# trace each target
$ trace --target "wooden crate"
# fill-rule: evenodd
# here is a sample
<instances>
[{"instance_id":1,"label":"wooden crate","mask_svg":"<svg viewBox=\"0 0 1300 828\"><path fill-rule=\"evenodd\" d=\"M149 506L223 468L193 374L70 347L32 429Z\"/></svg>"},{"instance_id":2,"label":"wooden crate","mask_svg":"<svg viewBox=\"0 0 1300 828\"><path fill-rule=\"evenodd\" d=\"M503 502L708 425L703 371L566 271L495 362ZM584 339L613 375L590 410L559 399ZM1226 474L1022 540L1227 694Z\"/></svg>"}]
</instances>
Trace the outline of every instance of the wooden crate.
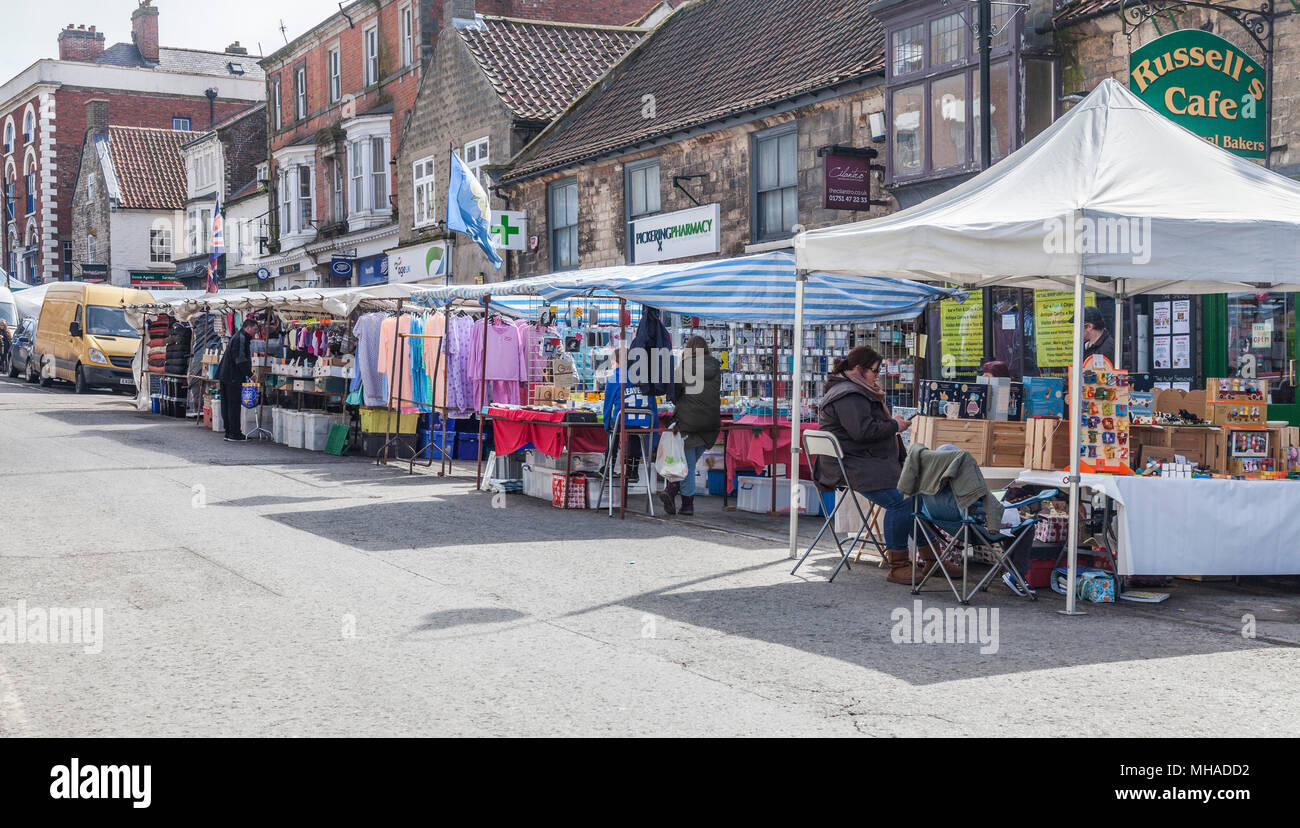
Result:
<instances>
[{"instance_id":1,"label":"wooden crate","mask_svg":"<svg viewBox=\"0 0 1300 828\"><path fill-rule=\"evenodd\" d=\"M1216 461L1218 441L1223 434L1222 429L1200 426L1169 426L1164 429L1168 434L1167 447L1173 449L1175 454L1184 456L1191 463L1213 465Z\"/></svg>"},{"instance_id":2,"label":"wooden crate","mask_svg":"<svg viewBox=\"0 0 1300 828\"><path fill-rule=\"evenodd\" d=\"M980 466L989 465L990 445L993 422L982 420L952 419L927 416L918 416L913 421L913 441L932 449L948 444L969 452Z\"/></svg>"},{"instance_id":3,"label":"wooden crate","mask_svg":"<svg viewBox=\"0 0 1300 828\"><path fill-rule=\"evenodd\" d=\"M1024 468L1039 470L1060 470L1068 467L1070 460L1070 435L1068 421L1054 418L1031 418L1025 421L1026 430L1024 450L1022 459Z\"/></svg>"},{"instance_id":4,"label":"wooden crate","mask_svg":"<svg viewBox=\"0 0 1300 828\"><path fill-rule=\"evenodd\" d=\"M1287 449L1294 447L1300 447L1300 427L1268 428L1270 443L1270 456L1276 461L1278 470L1287 470Z\"/></svg>"},{"instance_id":5,"label":"wooden crate","mask_svg":"<svg viewBox=\"0 0 1300 828\"><path fill-rule=\"evenodd\" d=\"M988 465L995 467L1023 467L1026 439L1026 422L1016 422L994 421L991 425L991 438Z\"/></svg>"}]
</instances>

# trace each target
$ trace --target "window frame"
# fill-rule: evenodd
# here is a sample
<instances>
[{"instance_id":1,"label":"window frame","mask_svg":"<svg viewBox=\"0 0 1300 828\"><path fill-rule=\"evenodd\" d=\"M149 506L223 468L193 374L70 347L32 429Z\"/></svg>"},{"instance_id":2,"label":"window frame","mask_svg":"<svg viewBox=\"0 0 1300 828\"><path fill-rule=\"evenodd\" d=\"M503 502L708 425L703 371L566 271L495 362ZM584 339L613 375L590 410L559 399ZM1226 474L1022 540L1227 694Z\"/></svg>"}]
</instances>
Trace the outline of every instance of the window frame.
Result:
<instances>
[{"instance_id":1,"label":"window frame","mask_svg":"<svg viewBox=\"0 0 1300 828\"><path fill-rule=\"evenodd\" d=\"M173 251L171 227L150 228L150 264L172 262ZM158 239L166 239L162 244L162 258L159 257Z\"/></svg>"},{"instance_id":2,"label":"window frame","mask_svg":"<svg viewBox=\"0 0 1300 828\"><path fill-rule=\"evenodd\" d=\"M789 227L777 232L764 231L761 204L765 193L790 190L794 190L795 206L794 225L799 221L799 168L798 121L791 122L753 133L750 142L751 158L750 202L751 206L751 237L753 244L785 240L793 237L793 232ZM777 186L760 189L760 145L770 141L778 141L778 153L780 140L790 135L794 135L794 183L783 186ZM778 180L779 178L780 159L778 155Z\"/></svg>"},{"instance_id":3,"label":"window frame","mask_svg":"<svg viewBox=\"0 0 1300 828\"><path fill-rule=\"evenodd\" d=\"M327 51L327 67L329 91L329 101L336 104L341 98L341 62L340 47L336 45Z\"/></svg>"},{"instance_id":4,"label":"window frame","mask_svg":"<svg viewBox=\"0 0 1300 828\"><path fill-rule=\"evenodd\" d=\"M72 277L73 254L73 242L69 237L62 240L61 248L62 254L62 272L64 276ZM13 255L14 251L11 249L10 254Z\"/></svg>"},{"instance_id":5,"label":"window frame","mask_svg":"<svg viewBox=\"0 0 1300 828\"><path fill-rule=\"evenodd\" d=\"M293 193L295 204L295 216L298 222L296 230L300 233L310 232L307 228L314 228L316 223L315 204L315 184L314 165L298 164L295 171L296 185Z\"/></svg>"},{"instance_id":6,"label":"window frame","mask_svg":"<svg viewBox=\"0 0 1300 828\"><path fill-rule=\"evenodd\" d=\"M25 181L27 208L25 215L30 216L34 215L36 211L36 171L33 170L25 175Z\"/></svg>"},{"instance_id":7,"label":"window frame","mask_svg":"<svg viewBox=\"0 0 1300 828\"><path fill-rule=\"evenodd\" d=\"M490 162L491 145L490 136L484 136L466 143L462 149L462 158L470 170L483 187L486 193L489 189L490 181L485 180L486 176L484 169ZM473 149L473 160L471 160L471 149Z\"/></svg>"},{"instance_id":8,"label":"window frame","mask_svg":"<svg viewBox=\"0 0 1300 828\"><path fill-rule=\"evenodd\" d=\"M273 124L275 130L279 131L283 129L282 94L281 80L278 74L271 79L272 95L271 93Z\"/></svg>"},{"instance_id":9,"label":"window frame","mask_svg":"<svg viewBox=\"0 0 1300 828\"><path fill-rule=\"evenodd\" d=\"M307 75L305 62L301 62L294 68L294 104L295 120L300 121L306 119L308 113L307 104Z\"/></svg>"},{"instance_id":10,"label":"window frame","mask_svg":"<svg viewBox=\"0 0 1300 828\"><path fill-rule=\"evenodd\" d=\"M437 223L436 197L436 156L427 156L412 163L412 205L413 227L423 227ZM420 207L420 197L422 190L424 194L424 204L423 217Z\"/></svg>"},{"instance_id":11,"label":"window frame","mask_svg":"<svg viewBox=\"0 0 1300 828\"><path fill-rule=\"evenodd\" d=\"M401 59L403 68L411 66L414 62L415 56L414 38L415 27L413 7L409 4L399 9L399 31L401 46Z\"/></svg>"},{"instance_id":12,"label":"window frame","mask_svg":"<svg viewBox=\"0 0 1300 828\"><path fill-rule=\"evenodd\" d=\"M189 117L176 116L172 116L172 129L180 131L192 131L192 121ZM183 126L177 124L179 122L183 122Z\"/></svg>"},{"instance_id":13,"label":"window frame","mask_svg":"<svg viewBox=\"0 0 1300 828\"><path fill-rule=\"evenodd\" d=\"M24 113L23 120L24 126L23 130L24 136L24 145L34 142L36 121L35 114L30 108Z\"/></svg>"},{"instance_id":14,"label":"window frame","mask_svg":"<svg viewBox=\"0 0 1300 828\"><path fill-rule=\"evenodd\" d=\"M547 208L548 238L550 245L548 254L552 272L575 270L580 268L580 257L578 249L578 229L580 225L580 201L578 197L578 181L576 177L567 177L547 184ZM574 197L574 220L572 224L561 225L556 222L555 209L555 193L572 189ZM572 262L566 265L560 264L557 258L557 235L561 232L572 233Z\"/></svg>"},{"instance_id":15,"label":"window frame","mask_svg":"<svg viewBox=\"0 0 1300 828\"><path fill-rule=\"evenodd\" d=\"M379 53L379 25L375 23L363 30L363 56L364 78L363 88L377 84L380 80Z\"/></svg>"},{"instance_id":16,"label":"window frame","mask_svg":"<svg viewBox=\"0 0 1300 828\"><path fill-rule=\"evenodd\" d=\"M629 264L635 264L635 246L632 242L635 221L641 218L655 215L662 212L662 183L660 158L654 157L627 163L624 168L624 196L626 239L625 261ZM650 211L648 201L646 212L634 212L634 181L639 173L643 182L647 179L644 173L652 168L655 170L656 194L656 208Z\"/></svg>"},{"instance_id":17,"label":"window frame","mask_svg":"<svg viewBox=\"0 0 1300 828\"><path fill-rule=\"evenodd\" d=\"M344 162L335 157L332 162L331 207L332 222L339 223L346 221L347 215L345 171Z\"/></svg>"}]
</instances>

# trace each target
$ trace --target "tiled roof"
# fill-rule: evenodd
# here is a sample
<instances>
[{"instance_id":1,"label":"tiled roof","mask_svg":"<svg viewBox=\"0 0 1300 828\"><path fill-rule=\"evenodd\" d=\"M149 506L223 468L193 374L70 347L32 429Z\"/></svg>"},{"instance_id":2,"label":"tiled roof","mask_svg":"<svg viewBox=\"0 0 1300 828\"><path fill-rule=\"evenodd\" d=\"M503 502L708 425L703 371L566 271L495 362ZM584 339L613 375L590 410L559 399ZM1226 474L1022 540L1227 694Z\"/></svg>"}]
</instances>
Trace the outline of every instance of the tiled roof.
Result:
<instances>
[{"instance_id":1,"label":"tiled roof","mask_svg":"<svg viewBox=\"0 0 1300 828\"><path fill-rule=\"evenodd\" d=\"M202 134L197 132L139 127L110 126L108 130L110 158L120 194L120 207L128 209L182 209L186 198L186 173L180 145Z\"/></svg>"},{"instance_id":2,"label":"tiled roof","mask_svg":"<svg viewBox=\"0 0 1300 828\"><path fill-rule=\"evenodd\" d=\"M845 81L884 71L883 29L866 10L866 0L698 0L675 11L522 153L507 180L569 164ZM649 119L643 116L645 95L654 95L655 115Z\"/></svg>"},{"instance_id":3,"label":"tiled roof","mask_svg":"<svg viewBox=\"0 0 1300 828\"><path fill-rule=\"evenodd\" d=\"M88 62L105 65L140 68L153 68L163 71L233 78L238 77L260 80L264 78L264 71L258 63L258 56L165 47L159 47L159 61L155 64L144 59L134 43L116 43ZM237 64L242 70L242 75L231 71L230 64Z\"/></svg>"},{"instance_id":4,"label":"tiled roof","mask_svg":"<svg viewBox=\"0 0 1300 828\"><path fill-rule=\"evenodd\" d=\"M1121 4L1121 0L1067 0L1063 2L1057 1L1057 9L1051 19L1056 26L1067 26L1091 15L1104 13L1113 10L1118 10Z\"/></svg>"},{"instance_id":5,"label":"tiled roof","mask_svg":"<svg viewBox=\"0 0 1300 828\"><path fill-rule=\"evenodd\" d=\"M645 34L645 29L558 23L485 16L478 19L479 25L460 30L460 34L497 93L518 119L550 121L567 107Z\"/></svg>"}]
</instances>

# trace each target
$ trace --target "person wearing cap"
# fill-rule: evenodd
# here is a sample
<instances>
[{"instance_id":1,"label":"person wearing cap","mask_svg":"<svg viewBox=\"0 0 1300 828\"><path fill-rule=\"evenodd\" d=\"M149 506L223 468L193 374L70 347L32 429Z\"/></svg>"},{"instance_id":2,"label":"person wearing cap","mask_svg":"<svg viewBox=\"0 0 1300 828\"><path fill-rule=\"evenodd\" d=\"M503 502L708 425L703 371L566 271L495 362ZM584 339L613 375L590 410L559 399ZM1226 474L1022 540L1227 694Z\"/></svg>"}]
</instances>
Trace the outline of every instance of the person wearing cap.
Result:
<instances>
[{"instance_id":1,"label":"person wearing cap","mask_svg":"<svg viewBox=\"0 0 1300 828\"><path fill-rule=\"evenodd\" d=\"M1108 330L1101 312L1096 306L1086 306L1084 312L1084 320L1083 329L1084 341L1083 358L1085 362L1090 357L1096 354L1100 354L1113 361L1115 354L1115 342L1112 335Z\"/></svg>"}]
</instances>

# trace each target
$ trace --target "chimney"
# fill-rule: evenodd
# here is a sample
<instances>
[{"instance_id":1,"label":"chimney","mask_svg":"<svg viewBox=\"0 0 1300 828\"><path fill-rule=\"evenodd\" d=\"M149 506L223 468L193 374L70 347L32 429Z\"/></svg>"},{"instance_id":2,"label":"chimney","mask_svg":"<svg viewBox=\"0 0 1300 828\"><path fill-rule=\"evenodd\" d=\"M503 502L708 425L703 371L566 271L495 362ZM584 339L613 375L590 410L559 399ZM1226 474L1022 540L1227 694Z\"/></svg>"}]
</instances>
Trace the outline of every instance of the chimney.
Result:
<instances>
[{"instance_id":1,"label":"chimney","mask_svg":"<svg viewBox=\"0 0 1300 828\"><path fill-rule=\"evenodd\" d=\"M67 28L60 31L58 36L59 60L84 61L93 59L104 52L104 34L96 31L93 25L87 30L84 24L79 27L69 24Z\"/></svg>"},{"instance_id":2,"label":"chimney","mask_svg":"<svg viewBox=\"0 0 1300 828\"><path fill-rule=\"evenodd\" d=\"M86 130L98 133L106 133L109 124L108 119L108 113L109 101L102 99L93 99L86 102Z\"/></svg>"},{"instance_id":3,"label":"chimney","mask_svg":"<svg viewBox=\"0 0 1300 828\"><path fill-rule=\"evenodd\" d=\"M445 0L444 7L446 23L450 26L455 26L458 20L462 27L473 21L476 17L475 0Z\"/></svg>"},{"instance_id":4,"label":"chimney","mask_svg":"<svg viewBox=\"0 0 1300 828\"><path fill-rule=\"evenodd\" d=\"M247 56L248 52L247 48L240 45L239 41L236 41L226 47L225 51L227 54Z\"/></svg>"},{"instance_id":5,"label":"chimney","mask_svg":"<svg viewBox=\"0 0 1300 828\"><path fill-rule=\"evenodd\" d=\"M133 40L143 59L157 64L159 58L158 27L158 10L150 4L150 0L141 0L138 7L131 15Z\"/></svg>"}]
</instances>

